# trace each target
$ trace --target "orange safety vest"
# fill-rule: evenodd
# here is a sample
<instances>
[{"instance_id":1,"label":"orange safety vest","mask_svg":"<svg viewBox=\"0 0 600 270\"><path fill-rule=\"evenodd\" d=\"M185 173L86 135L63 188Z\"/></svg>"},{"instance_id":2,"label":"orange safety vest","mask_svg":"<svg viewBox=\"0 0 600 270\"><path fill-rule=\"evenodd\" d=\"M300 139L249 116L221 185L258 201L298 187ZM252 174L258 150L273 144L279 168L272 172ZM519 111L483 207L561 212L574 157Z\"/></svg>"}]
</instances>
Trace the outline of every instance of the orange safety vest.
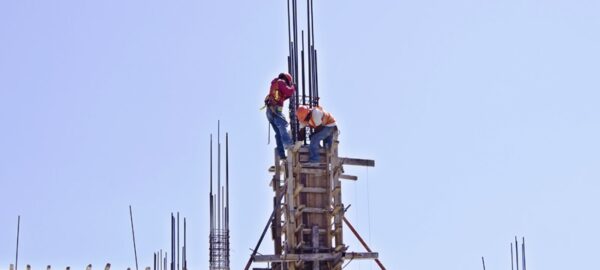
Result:
<instances>
[{"instance_id":1,"label":"orange safety vest","mask_svg":"<svg viewBox=\"0 0 600 270\"><path fill-rule=\"evenodd\" d=\"M316 107L312 109L314 110L318 110L323 114L321 124L323 126L329 126L333 124L335 124L335 120L332 115L328 112L324 111L321 107ZM314 121L314 117L311 116L308 122L308 125L313 128L316 128L317 126Z\"/></svg>"}]
</instances>

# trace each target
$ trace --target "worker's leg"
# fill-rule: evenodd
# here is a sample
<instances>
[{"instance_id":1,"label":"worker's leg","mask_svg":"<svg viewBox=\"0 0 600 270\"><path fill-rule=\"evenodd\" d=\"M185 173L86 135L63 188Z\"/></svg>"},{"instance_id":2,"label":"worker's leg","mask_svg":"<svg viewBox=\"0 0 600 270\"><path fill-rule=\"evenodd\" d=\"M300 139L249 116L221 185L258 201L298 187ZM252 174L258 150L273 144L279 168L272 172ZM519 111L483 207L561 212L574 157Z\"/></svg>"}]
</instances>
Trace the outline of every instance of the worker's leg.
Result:
<instances>
[{"instance_id":1,"label":"worker's leg","mask_svg":"<svg viewBox=\"0 0 600 270\"><path fill-rule=\"evenodd\" d=\"M267 109L267 116L275 131L276 135L276 139L280 139L276 142L278 143L277 148L279 154L281 158L285 158L285 148L291 147L292 142L287 130L288 123L287 122L281 111Z\"/></svg>"},{"instance_id":2,"label":"worker's leg","mask_svg":"<svg viewBox=\"0 0 600 270\"><path fill-rule=\"evenodd\" d=\"M268 108L267 109L267 113L266 111L267 118L273 129L275 133L276 147L277 154L278 154L280 158L285 159L285 153L282 142L280 130L274 119L278 117ZM284 133L288 133L286 132L284 131Z\"/></svg>"},{"instance_id":3,"label":"worker's leg","mask_svg":"<svg viewBox=\"0 0 600 270\"><path fill-rule=\"evenodd\" d=\"M333 138L336 132L338 132L337 129L337 127L332 127L332 131L323 141L323 145L325 149L329 149L332 147L333 143Z\"/></svg>"},{"instance_id":4,"label":"worker's leg","mask_svg":"<svg viewBox=\"0 0 600 270\"><path fill-rule=\"evenodd\" d=\"M286 156L285 153L282 143L281 139L281 135L280 135L277 127L271 122L271 125L275 131L276 149L277 153L281 159L285 159Z\"/></svg>"},{"instance_id":5,"label":"worker's leg","mask_svg":"<svg viewBox=\"0 0 600 270\"><path fill-rule=\"evenodd\" d=\"M290 147L293 144L289 134L287 130L288 123L283 115L281 111L279 111L273 115L274 117L274 122L277 127L278 127L281 140L283 147L286 148Z\"/></svg>"},{"instance_id":6,"label":"worker's leg","mask_svg":"<svg viewBox=\"0 0 600 270\"><path fill-rule=\"evenodd\" d=\"M320 144L320 142L324 140L332 135L334 130L334 127L323 127L320 131L312 135L310 139L309 152L309 162L312 163L319 162L319 158L318 151Z\"/></svg>"}]
</instances>

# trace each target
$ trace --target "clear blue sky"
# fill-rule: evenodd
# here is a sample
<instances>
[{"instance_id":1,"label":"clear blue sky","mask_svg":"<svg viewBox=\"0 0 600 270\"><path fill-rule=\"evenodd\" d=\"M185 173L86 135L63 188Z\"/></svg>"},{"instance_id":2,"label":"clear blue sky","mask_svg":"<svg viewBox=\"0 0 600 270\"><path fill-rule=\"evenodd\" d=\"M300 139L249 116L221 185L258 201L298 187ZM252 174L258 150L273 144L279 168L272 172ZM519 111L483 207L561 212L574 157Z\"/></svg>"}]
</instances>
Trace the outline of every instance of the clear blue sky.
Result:
<instances>
[{"instance_id":1,"label":"clear blue sky","mask_svg":"<svg viewBox=\"0 0 600 270\"><path fill-rule=\"evenodd\" d=\"M377 167L346 169L360 178L358 182L344 182L344 200L351 206L348 216L390 269L481 269L481 255L486 257L487 269L510 269L509 243L515 235L526 237L529 269L597 269L600 237L600 139L600 1L470 1L393 1L315 0L316 45L319 52L320 89L323 106L334 114L341 129L341 156L375 159ZM270 79L286 67L287 42L285 1L144 1L4 0L0 6L0 270L13 263L17 216L21 214L20 268L27 263L39 270L49 264L60 270L68 265L80 270L90 262L97 268L110 261L118 270L134 266L128 207L133 206L140 266L152 265L152 252L169 249L170 213L178 211L188 219L189 269L206 269L208 262L208 139L221 119L222 130L230 132L232 269L242 268L272 209L268 167L272 162L272 145L267 145L267 122L260 107ZM347 269L377 269L372 263L353 261ZM346 238L352 250L363 251L348 233ZM260 252L270 253L271 241L266 241Z\"/></svg>"}]
</instances>

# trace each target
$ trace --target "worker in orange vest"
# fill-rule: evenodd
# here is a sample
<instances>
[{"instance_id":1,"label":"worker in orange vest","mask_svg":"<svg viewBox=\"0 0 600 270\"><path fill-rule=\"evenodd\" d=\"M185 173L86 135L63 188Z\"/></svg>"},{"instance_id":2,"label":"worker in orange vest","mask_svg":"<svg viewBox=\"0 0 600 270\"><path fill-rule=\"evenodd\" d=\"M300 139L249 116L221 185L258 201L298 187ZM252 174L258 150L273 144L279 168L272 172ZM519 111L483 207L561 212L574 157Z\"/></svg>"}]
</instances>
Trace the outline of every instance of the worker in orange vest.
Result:
<instances>
[{"instance_id":1,"label":"worker in orange vest","mask_svg":"<svg viewBox=\"0 0 600 270\"><path fill-rule=\"evenodd\" d=\"M303 140L305 136L305 127L310 127L314 129L314 131L310 138L309 153L309 159L305 166L312 167L319 166L319 158L318 151L321 141L323 141L323 147L329 149L332 145L334 136L338 131L336 121L330 113L325 111L319 106L311 108L306 105L300 105L296 111L297 118L300 124L300 139Z\"/></svg>"},{"instance_id":2,"label":"worker in orange vest","mask_svg":"<svg viewBox=\"0 0 600 270\"><path fill-rule=\"evenodd\" d=\"M276 147L276 151L281 159L286 159L285 153L285 149L292 149L294 145L287 131L288 122L282 112L284 101L289 98L294 94L295 90L293 83L293 79L291 75L287 73L280 73L276 78L272 80L269 93L265 98L265 105L267 108L266 115L269 122L275 131Z\"/></svg>"}]
</instances>

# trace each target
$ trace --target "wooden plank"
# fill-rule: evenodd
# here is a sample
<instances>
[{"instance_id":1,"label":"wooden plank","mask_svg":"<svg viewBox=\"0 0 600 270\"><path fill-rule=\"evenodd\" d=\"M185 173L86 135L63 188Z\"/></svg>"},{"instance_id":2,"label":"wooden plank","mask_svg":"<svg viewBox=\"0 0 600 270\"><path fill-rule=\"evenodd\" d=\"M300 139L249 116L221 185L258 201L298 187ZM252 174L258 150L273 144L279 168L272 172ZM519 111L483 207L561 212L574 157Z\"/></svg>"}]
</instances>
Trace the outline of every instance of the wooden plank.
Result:
<instances>
[{"instance_id":1,"label":"wooden plank","mask_svg":"<svg viewBox=\"0 0 600 270\"><path fill-rule=\"evenodd\" d=\"M327 189L326 188L314 187L305 187L299 192L306 193L327 193Z\"/></svg>"},{"instance_id":2,"label":"wooden plank","mask_svg":"<svg viewBox=\"0 0 600 270\"><path fill-rule=\"evenodd\" d=\"M333 186L332 194L333 204L334 207L343 206L342 200L341 183L339 177L343 172L344 158L340 158L338 154L338 149L337 144L332 150L332 158L331 163L335 166L334 170L334 174L332 175L330 180ZM332 238L334 239L333 243L335 247L342 246L344 245L343 234L343 228L342 224L343 210L334 215L333 216L333 225L334 229L331 233ZM349 166L353 160L348 159Z\"/></svg>"},{"instance_id":3,"label":"wooden plank","mask_svg":"<svg viewBox=\"0 0 600 270\"><path fill-rule=\"evenodd\" d=\"M298 196L303 190L304 189L304 185L300 184L298 184L297 187L294 192L294 196Z\"/></svg>"},{"instance_id":4,"label":"wooden plank","mask_svg":"<svg viewBox=\"0 0 600 270\"><path fill-rule=\"evenodd\" d=\"M370 167L374 167L375 165L375 161L373 160L363 159L351 158L341 157L339 158L342 164L347 165L365 166Z\"/></svg>"},{"instance_id":5,"label":"wooden plank","mask_svg":"<svg viewBox=\"0 0 600 270\"><path fill-rule=\"evenodd\" d=\"M286 231L286 237L288 244L292 246L296 246L297 240L294 234L294 230L296 229L296 220L295 215L291 214L295 211L295 201L293 197L295 185L296 185L296 180L294 177L295 173L288 173L286 181L287 186L287 190L285 194L285 200L287 204L286 219L290 219L287 224L288 228ZM286 163L287 167L286 170L289 172L293 172L292 159L289 160L291 161ZM296 157L297 153L292 155L288 155L288 159L293 156Z\"/></svg>"},{"instance_id":6,"label":"wooden plank","mask_svg":"<svg viewBox=\"0 0 600 270\"><path fill-rule=\"evenodd\" d=\"M317 253L319 250L319 227L315 225L312 229L312 244L313 252ZM313 261L313 270L320 270L319 263L319 261Z\"/></svg>"},{"instance_id":7,"label":"wooden plank","mask_svg":"<svg viewBox=\"0 0 600 270\"><path fill-rule=\"evenodd\" d=\"M329 210L327 209L321 208L307 207L300 210L300 212L307 213L313 213L320 214L325 213Z\"/></svg>"},{"instance_id":8,"label":"wooden plank","mask_svg":"<svg viewBox=\"0 0 600 270\"><path fill-rule=\"evenodd\" d=\"M302 232L304 234L310 234L312 233L312 229L303 229ZM326 232L326 230L324 229L319 229L319 233L321 234L325 234Z\"/></svg>"},{"instance_id":9,"label":"wooden plank","mask_svg":"<svg viewBox=\"0 0 600 270\"><path fill-rule=\"evenodd\" d=\"M355 181L358 180L358 177L353 175L349 175L343 174L338 177L341 179L351 180Z\"/></svg>"},{"instance_id":10,"label":"wooden plank","mask_svg":"<svg viewBox=\"0 0 600 270\"><path fill-rule=\"evenodd\" d=\"M339 206L335 206L332 212L333 216L334 215L340 214L339 213L342 209L341 205L337 205Z\"/></svg>"},{"instance_id":11,"label":"wooden plank","mask_svg":"<svg viewBox=\"0 0 600 270\"><path fill-rule=\"evenodd\" d=\"M326 173L326 169L316 168L300 168L300 173L309 174L317 176L320 176Z\"/></svg>"}]
</instances>

